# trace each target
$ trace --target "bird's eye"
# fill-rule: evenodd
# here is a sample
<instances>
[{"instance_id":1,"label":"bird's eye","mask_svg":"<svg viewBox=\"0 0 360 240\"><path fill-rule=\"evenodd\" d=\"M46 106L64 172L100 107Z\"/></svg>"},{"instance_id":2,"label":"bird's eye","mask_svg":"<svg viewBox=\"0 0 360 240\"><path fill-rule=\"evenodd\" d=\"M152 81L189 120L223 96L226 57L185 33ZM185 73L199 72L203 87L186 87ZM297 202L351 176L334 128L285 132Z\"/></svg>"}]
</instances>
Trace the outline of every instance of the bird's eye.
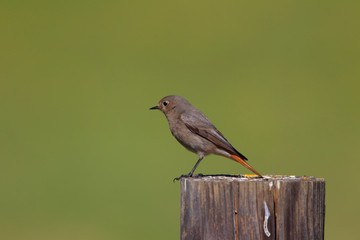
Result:
<instances>
[{"instance_id":1,"label":"bird's eye","mask_svg":"<svg viewBox=\"0 0 360 240\"><path fill-rule=\"evenodd\" d=\"M162 105L167 106L169 102L167 101L166 101L162 103L164 104Z\"/></svg>"}]
</instances>

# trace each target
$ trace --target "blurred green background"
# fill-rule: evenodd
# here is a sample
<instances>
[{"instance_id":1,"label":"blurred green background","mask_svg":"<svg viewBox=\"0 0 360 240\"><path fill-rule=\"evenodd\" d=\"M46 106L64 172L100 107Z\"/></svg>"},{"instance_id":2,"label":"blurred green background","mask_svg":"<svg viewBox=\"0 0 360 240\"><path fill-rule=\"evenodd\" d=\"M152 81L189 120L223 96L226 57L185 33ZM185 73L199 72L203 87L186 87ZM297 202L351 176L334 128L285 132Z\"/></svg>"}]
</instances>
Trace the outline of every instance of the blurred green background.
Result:
<instances>
[{"instance_id":1,"label":"blurred green background","mask_svg":"<svg viewBox=\"0 0 360 240\"><path fill-rule=\"evenodd\" d=\"M0 5L1 42L0 47L0 108L0 239L179 239L179 183L172 184L173 178L191 170L198 156L183 149L170 134L166 119L161 113L147 110L168 94L181 95L206 114L238 150L250 159L249 163L260 172L266 174L290 174L323 177L327 180L326 207L326 239L356 239L359 213L360 186L356 183L360 165L359 88L360 66L359 1L183 1L2 1ZM200 165L197 171L205 174L236 173L251 173L237 163L221 157L209 156Z\"/></svg>"}]
</instances>

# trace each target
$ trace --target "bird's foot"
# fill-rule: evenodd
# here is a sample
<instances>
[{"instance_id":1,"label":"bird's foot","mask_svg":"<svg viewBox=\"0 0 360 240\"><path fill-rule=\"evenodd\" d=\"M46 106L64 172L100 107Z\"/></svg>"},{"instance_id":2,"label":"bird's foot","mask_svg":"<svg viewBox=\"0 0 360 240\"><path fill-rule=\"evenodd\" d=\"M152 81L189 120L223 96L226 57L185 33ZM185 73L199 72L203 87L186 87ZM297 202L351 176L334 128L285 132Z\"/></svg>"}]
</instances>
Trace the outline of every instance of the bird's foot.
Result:
<instances>
[{"instance_id":1,"label":"bird's foot","mask_svg":"<svg viewBox=\"0 0 360 240\"><path fill-rule=\"evenodd\" d=\"M192 177L196 178L201 177L204 175L200 173L193 176L192 174L184 174L180 176L173 179L173 182L180 180L183 178L188 178Z\"/></svg>"},{"instance_id":2,"label":"bird's foot","mask_svg":"<svg viewBox=\"0 0 360 240\"><path fill-rule=\"evenodd\" d=\"M173 182L180 180L183 178L188 178L193 176L189 174L182 174L182 175L173 179Z\"/></svg>"},{"instance_id":3,"label":"bird's foot","mask_svg":"<svg viewBox=\"0 0 360 240\"><path fill-rule=\"evenodd\" d=\"M204 176L204 175L200 173L193 176L195 178L199 178Z\"/></svg>"}]
</instances>

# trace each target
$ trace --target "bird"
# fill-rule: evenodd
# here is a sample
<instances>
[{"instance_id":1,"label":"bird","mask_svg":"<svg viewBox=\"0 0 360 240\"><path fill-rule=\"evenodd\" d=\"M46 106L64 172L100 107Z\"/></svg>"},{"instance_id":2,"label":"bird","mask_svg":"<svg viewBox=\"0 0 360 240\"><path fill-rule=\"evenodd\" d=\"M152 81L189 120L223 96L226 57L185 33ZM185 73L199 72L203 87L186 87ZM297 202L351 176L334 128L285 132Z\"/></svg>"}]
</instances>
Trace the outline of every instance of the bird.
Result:
<instances>
[{"instance_id":1,"label":"bird","mask_svg":"<svg viewBox=\"0 0 360 240\"><path fill-rule=\"evenodd\" d=\"M213 154L222 156L238 162L253 172L260 177L264 177L254 169L245 161L249 160L242 154L234 148L224 136L201 111L194 107L192 104L182 97L174 95L170 95L161 99L156 106L150 108L150 110L159 110L164 113L168 121L169 127L172 134L180 144L181 144L188 150L198 155L198 159L195 165L190 172L174 179L175 180L179 180L186 177L192 177L195 170L204 157L210 154Z\"/></svg>"}]
</instances>

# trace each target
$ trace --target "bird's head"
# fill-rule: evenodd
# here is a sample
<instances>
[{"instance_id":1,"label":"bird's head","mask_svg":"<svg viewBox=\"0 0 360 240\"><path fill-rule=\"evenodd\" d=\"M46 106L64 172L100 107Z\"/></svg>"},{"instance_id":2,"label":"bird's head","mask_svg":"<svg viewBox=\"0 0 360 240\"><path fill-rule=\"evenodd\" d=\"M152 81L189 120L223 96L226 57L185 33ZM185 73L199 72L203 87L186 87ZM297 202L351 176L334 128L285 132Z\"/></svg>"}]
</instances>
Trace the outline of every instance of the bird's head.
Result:
<instances>
[{"instance_id":1,"label":"bird's head","mask_svg":"<svg viewBox=\"0 0 360 240\"><path fill-rule=\"evenodd\" d=\"M174 113L180 113L184 111L185 110L185 106L191 105L188 101L183 98L179 96L173 95L169 95L171 96L167 96L161 99L157 105L149 109L151 110L158 109L160 110L166 115Z\"/></svg>"}]
</instances>

